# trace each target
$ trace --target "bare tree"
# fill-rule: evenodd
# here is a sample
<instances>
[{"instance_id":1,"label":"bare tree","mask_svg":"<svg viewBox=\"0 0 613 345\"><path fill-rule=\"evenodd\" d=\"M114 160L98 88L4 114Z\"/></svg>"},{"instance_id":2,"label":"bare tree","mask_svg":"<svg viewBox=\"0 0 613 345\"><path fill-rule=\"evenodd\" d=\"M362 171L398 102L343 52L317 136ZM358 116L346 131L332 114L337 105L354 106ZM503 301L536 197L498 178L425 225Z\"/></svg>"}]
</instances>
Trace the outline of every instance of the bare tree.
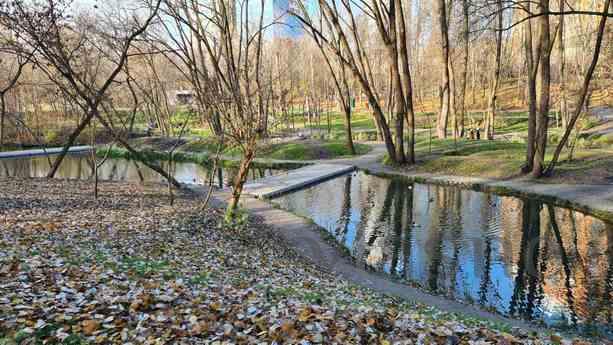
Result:
<instances>
[{"instance_id":1,"label":"bare tree","mask_svg":"<svg viewBox=\"0 0 613 345\"><path fill-rule=\"evenodd\" d=\"M320 38L313 30L308 32L317 46L325 61L335 86L340 104L343 111L345 122L347 147L352 155L356 155L356 152L353 141L353 137L351 123L351 118L352 106L351 95L348 81L348 77L345 64L338 58L331 60L328 49L323 44ZM333 42L338 50L342 50L340 42ZM319 30L323 31L323 26L320 21ZM333 61L339 62L336 65Z\"/></svg>"},{"instance_id":2,"label":"bare tree","mask_svg":"<svg viewBox=\"0 0 613 345\"><path fill-rule=\"evenodd\" d=\"M264 0L257 2L260 8L259 12L250 16L250 0L244 0L240 16L236 16L235 10L225 1L200 1L196 0L182 1L165 0L162 12L173 19L173 25L166 24L166 30L173 41L185 45L178 53L188 48L191 56L197 56L201 61L198 65L192 64L190 68L195 70L189 73L197 74L203 82L200 96L207 111L219 114L223 131L222 135L228 140L230 145L240 148L242 156L238 172L233 182L232 198L227 211L228 217L234 217L238 208L244 184L253 160L257 154L258 139L261 134L260 122L266 110L264 93L269 87L263 83L263 74L262 49L265 31L269 27L264 24ZM181 60L191 64L193 58L182 56ZM253 17L257 23L252 27Z\"/></svg>"},{"instance_id":3,"label":"bare tree","mask_svg":"<svg viewBox=\"0 0 613 345\"><path fill-rule=\"evenodd\" d=\"M532 32L532 22L528 20L525 22L524 29L524 48L528 73L527 79L528 97L528 125L526 157L526 163L522 170L526 173L532 171L534 164L535 151L536 131L537 126L536 121L537 114L536 87L536 78L540 57L540 47L535 45ZM529 13L531 10L531 1L527 0L525 4L526 11Z\"/></svg>"},{"instance_id":4,"label":"bare tree","mask_svg":"<svg viewBox=\"0 0 613 345\"><path fill-rule=\"evenodd\" d=\"M561 120L564 128L566 128L568 124L568 105L567 98L566 75L566 68L565 45L565 16L559 16L559 34L558 53L560 61L559 62L559 83L560 87L559 104L559 111ZM565 0L559 0L559 9L562 13L565 8Z\"/></svg>"},{"instance_id":5,"label":"bare tree","mask_svg":"<svg viewBox=\"0 0 613 345\"><path fill-rule=\"evenodd\" d=\"M114 13L104 13L97 17L84 13L71 16L70 1L64 0L48 0L34 3L19 1L0 1L0 24L9 29L16 39L14 44L24 51L29 51L32 56L32 60L51 81L77 104L84 114L75 130L71 134L47 176L53 177L71 146L93 118L97 118L102 125L113 134L118 143L127 149L135 158L140 160L151 169L172 180L175 187L180 187L179 183L171 177L156 163L148 162L120 135L114 129L111 122L105 118L100 109L111 87L122 70L130 55L130 49L134 41L145 32L156 16L161 0L152 4L151 11L143 21L136 15L141 9L113 9Z\"/></svg>"},{"instance_id":6,"label":"bare tree","mask_svg":"<svg viewBox=\"0 0 613 345\"><path fill-rule=\"evenodd\" d=\"M22 73L24 68L29 62L29 57L18 54L17 55L11 54L3 54L0 58L0 64L3 68L6 78L0 87L0 148L4 146L5 134L5 123L7 115L6 96L9 91L15 87Z\"/></svg>"},{"instance_id":7,"label":"bare tree","mask_svg":"<svg viewBox=\"0 0 613 345\"><path fill-rule=\"evenodd\" d=\"M463 65L460 84L460 101L459 124L458 124L460 135L463 136L465 131L466 105L467 79L469 67L470 26L469 11L469 0L462 0L463 27L462 36L463 58Z\"/></svg>"},{"instance_id":8,"label":"bare tree","mask_svg":"<svg viewBox=\"0 0 613 345\"><path fill-rule=\"evenodd\" d=\"M377 127L383 138L391 161L397 164L414 163L414 126L413 89L408 54L406 30L406 24L402 2L398 0L392 0L388 3L384 1L377 0L352 2L348 0L343 0L338 4L334 1L319 0L319 13L325 25L322 29L315 25L305 4L299 1L301 10L294 14L314 36L318 36L322 43L337 55L340 61L350 69L360 84L370 104ZM389 59L394 95L394 139L392 139L390 127L383 111L373 76L373 70L362 41L356 22L356 11L363 13L374 20L379 37L385 48ZM404 126L405 120L409 127L409 149L407 157L404 147Z\"/></svg>"},{"instance_id":9,"label":"bare tree","mask_svg":"<svg viewBox=\"0 0 613 345\"><path fill-rule=\"evenodd\" d=\"M607 18L605 14L609 13L611 5L611 0L605 0L603 8L603 15L600 20L598 28L592 60L584 77L582 86L574 112L567 125L563 136L556 148L552 160L549 164L545 173L547 175L551 175L559 159L559 157L569 138L583 109L583 105L585 102L588 94L591 81L598 62L603 41Z\"/></svg>"}]
</instances>

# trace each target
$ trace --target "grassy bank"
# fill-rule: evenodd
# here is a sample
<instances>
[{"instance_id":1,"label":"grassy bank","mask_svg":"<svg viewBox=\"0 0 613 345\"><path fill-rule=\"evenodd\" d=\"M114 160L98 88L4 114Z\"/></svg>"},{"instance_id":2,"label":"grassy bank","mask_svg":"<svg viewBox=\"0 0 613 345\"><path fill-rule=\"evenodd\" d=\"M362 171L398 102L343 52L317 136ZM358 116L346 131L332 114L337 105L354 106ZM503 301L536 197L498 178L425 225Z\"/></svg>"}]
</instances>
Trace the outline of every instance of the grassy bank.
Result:
<instances>
[{"instance_id":1,"label":"grassy bank","mask_svg":"<svg viewBox=\"0 0 613 345\"><path fill-rule=\"evenodd\" d=\"M260 157L269 159L288 160L310 160L340 158L352 156L345 142L337 140L327 141L302 140L300 141L271 145L262 149ZM354 143L357 155L362 155L371 151L371 147L363 144Z\"/></svg>"},{"instance_id":2,"label":"grassy bank","mask_svg":"<svg viewBox=\"0 0 613 345\"><path fill-rule=\"evenodd\" d=\"M173 154L173 160L176 162L190 162L208 166L212 165L214 157L205 152L199 153L178 151ZM258 168L285 169L295 169L303 166L305 164L289 162L261 161L254 161L251 167ZM169 160L169 154L165 152L144 149L139 151L141 160L151 161ZM109 158L118 158L140 160L140 159L132 154L128 150L121 148L112 148L108 154ZM237 167L241 163L237 160L229 160L220 160L219 164L223 167ZM105 156L108 148L102 147L97 149L97 156Z\"/></svg>"},{"instance_id":3,"label":"grassy bank","mask_svg":"<svg viewBox=\"0 0 613 345\"><path fill-rule=\"evenodd\" d=\"M515 141L500 139L493 141L488 140L444 139L430 139L422 135L416 143L417 165L405 168L411 172L502 179L506 179L518 176L522 167L525 163L526 145L523 141ZM544 183L550 182L563 183L610 183L613 175L613 146L605 140L597 138L578 142L573 154L573 159L568 161L568 150L564 150L553 177L542 179ZM552 138L552 142L548 146L545 158L546 162L552 159L556 138Z\"/></svg>"},{"instance_id":4,"label":"grassy bank","mask_svg":"<svg viewBox=\"0 0 613 345\"><path fill-rule=\"evenodd\" d=\"M263 140L259 145L257 159L292 160L300 161L305 160L330 159L352 156L345 141L335 140L297 139L281 143L270 143ZM140 150L151 153L156 152L167 152L177 143L176 156L181 158L185 157L194 157L199 164L206 161L218 151L218 143L214 137L201 138L193 137L179 141L172 139L159 137L133 139L133 145ZM236 147L227 146L222 148L222 156L237 158L241 157L241 151ZM364 144L354 143L358 155L366 154L373 148Z\"/></svg>"}]
</instances>

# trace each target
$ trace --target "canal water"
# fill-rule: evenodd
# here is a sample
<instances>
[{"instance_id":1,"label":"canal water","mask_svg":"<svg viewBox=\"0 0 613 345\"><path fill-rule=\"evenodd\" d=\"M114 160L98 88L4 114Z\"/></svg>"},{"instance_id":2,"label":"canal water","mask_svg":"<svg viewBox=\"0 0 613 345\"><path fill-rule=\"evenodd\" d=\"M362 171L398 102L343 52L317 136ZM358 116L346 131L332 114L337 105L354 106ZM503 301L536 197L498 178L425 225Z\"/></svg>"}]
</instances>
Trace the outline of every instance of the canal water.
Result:
<instances>
[{"instance_id":1,"label":"canal water","mask_svg":"<svg viewBox=\"0 0 613 345\"><path fill-rule=\"evenodd\" d=\"M311 219L326 230L352 254L357 264L386 273L403 282L454 299L477 305L487 310L560 328L570 328L589 333L595 332L610 337L613 333L612 318L613 282L613 225L583 213L542 203L538 201L478 192L455 187L417 184L355 172L272 200L282 208Z\"/></svg>"},{"instance_id":2,"label":"canal water","mask_svg":"<svg viewBox=\"0 0 613 345\"><path fill-rule=\"evenodd\" d=\"M149 182L166 183L165 179L155 172L139 162L126 159L114 159L108 158L98 170L99 180L118 181ZM45 177L49 170L49 162L46 156L37 156L33 157L10 159L0 159L0 177ZM64 159L55 177L63 179L79 179L86 180L93 178L93 168L91 156L87 154L69 154ZM206 185L210 179L212 167L188 162L173 163L173 175L180 183ZM224 168L219 169L213 174L215 185L220 186L229 185L238 172L237 168ZM284 170L252 168L249 174L250 180L283 173ZM160 161L161 166L167 170L168 162ZM49 158L53 161L56 156L51 154Z\"/></svg>"}]
</instances>

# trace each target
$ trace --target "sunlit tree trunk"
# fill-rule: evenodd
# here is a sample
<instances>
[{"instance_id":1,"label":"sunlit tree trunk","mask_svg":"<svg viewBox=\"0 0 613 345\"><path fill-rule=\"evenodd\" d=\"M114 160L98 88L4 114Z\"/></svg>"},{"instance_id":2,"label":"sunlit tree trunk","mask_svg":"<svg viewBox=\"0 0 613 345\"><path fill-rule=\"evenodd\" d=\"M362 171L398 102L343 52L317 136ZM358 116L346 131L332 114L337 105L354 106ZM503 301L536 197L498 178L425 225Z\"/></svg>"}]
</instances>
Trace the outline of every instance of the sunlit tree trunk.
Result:
<instances>
[{"instance_id":1,"label":"sunlit tree trunk","mask_svg":"<svg viewBox=\"0 0 613 345\"><path fill-rule=\"evenodd\" d=\"M560 61L559 80L560 84L560 108L559 110L563 128L566 128L568 125L568 108L566 88L566 68L565 45L565 16L559 16L559 42L558 49ZM559 11L564 13L565 5L565 0L559 0Z\"/></svg>"},{"instance_id":2,"label":"sunlit tree trunk","mask_svg":"<svg viewBox=\"0 0 613 345\"><path fill-rule=\"evenodd\" d=\"M439 138L446 138L447 134L447 127L450 109L450 91L449 62L449 46L446 9L446 5L445 0L435 0L435 14L438 20L439 24L441 44L441 63L442 69L441 92L441 103L437 126L437 134Z\"/></svg>"},{"instance_id":3,"label":"sunlit tree trunk","mask_svg":"<svg viewBox=\"0 0 613 345\"><path fill-rule=\"evenodd\" d=\"M408 134L408 143L405 161L411 164L415 163L415 152L414 148L415 144L415 116L413 100L413 89L412 76L409 61L410 59L407 46L407 31L404 13L404 9L400 0L395 0L398 10L397 23L396 27L398 36L398 55L400 67L401 84L404 91L405 109L404 113L406 118ZM410 7L409 12L413 10Z\"/></svg>"},{"instance_id":4,"label":"sunlit tree trunk","mask_svg":"<svg viewBox=\"0 0 613 345\"><path fill-rule=\"evenodd\" d=\"M4 148L5 125L6 107L5 97L4 93L0 93L0 148Z\"/></svg>"},{"instance_id":5,"label":"sunlit tree trunk","mask_svg":"<svg viewBox=\"0 0 613 345\"><path fill-rule=\"evenodd\" d=\"M536 178L541 177L544 167L544 161L547 142L549 113L550 101L550 63L551 43L549 21L549 14L538 16L539 31L540 59L538 68L537 83L537 102L538 108L536 120L536 131L534 160L532 170L532 176ZM549 12L549 0L539 0L539 12Z\"/></svg>"},{"instance_id":6,"label":"sunlit tree trunk","mask_svg":"<svg viewBox=\"0 0 613 345\"><path fill-rule=\"evenodd\" d=\"M469 36L470 32L469 9L468 0L462 0L463 22L462 42L463 46L463 65L461 79L459 107L460 105L459 116L459 124L458 124L460 136L464 136L465 117L466 119L466 101L467 83L467 79L469 60Z\"/></svg>"},{"instance_id":7,"label":"sunlit tree trunk","mask_svg":"<svg viewBox=\"0 0 613 345\"><path fill-rule=\"evenodd\" d=\"M239 167L239 171L235 177L233 184L232 197L228 206L226 215L230 218L234 218L238 209L240 200L245 182L246 182L250 167L252 162L255 157L255 150L251 149L256 145L249 145L245 151Z\"/></svg>"},{"instance_id":8,"label":"sunlit tree trunk","mask_svg":"<svg viewBox=\"0 0 613 345\"><path fill-rule=\"evenodd\" d=\"M490 140L494 140L494 125L497 103L497 95L500 77L501 69L502 40L503 12L502 0L497 0L497 20L495 36L496 34L496 46L495 65L488 106L488 115L486 121L485 120L486 126L485 130L486 132L486 137Z\"/></svg>"},{"instance_id":9,"label":"sunlit tree trunk","mask_svg":"<svg viewBox=\"0 0 613 345\"><path fill-rule=\"evenodd\" d=\"M528 127L526 149L526 162L522 170L525 173L532 171L535 154L536 122L537 113L536 96L536 75L538 62L534 60L538 58L539 50L535 52L532 34L532 24L530 20L526 20L524 27L524 46L527 68L527 85L528 111ZM526 1L525 6L527 11L529 12L531 7L531 1Z\"/></svg>"}]
</instances>

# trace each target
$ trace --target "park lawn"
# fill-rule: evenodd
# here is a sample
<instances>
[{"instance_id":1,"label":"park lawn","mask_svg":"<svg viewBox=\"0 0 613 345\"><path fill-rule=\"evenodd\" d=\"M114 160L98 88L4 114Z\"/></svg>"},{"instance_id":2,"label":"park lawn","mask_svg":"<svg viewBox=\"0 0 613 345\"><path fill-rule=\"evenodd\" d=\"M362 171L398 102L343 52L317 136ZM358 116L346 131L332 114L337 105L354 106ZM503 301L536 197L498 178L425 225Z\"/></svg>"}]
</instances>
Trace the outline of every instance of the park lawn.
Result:
<instances>
[{"instance_id":1,"label":"park lawn","mask_svg":"<svg viewBox=\"0 0 613 345\"><path fill-rule=\"evenodd\" d=\"M263 158L283 160L306 160L327 159L352 156L345 142L337 140L327 141L304 140L300 141L272 145L263 149L259 157ZM358 155L366 154L372 149L370 146L357 143L353 143Z\"/></svg>"},{"instance_id":2,"label":"park lawn","mask_svg":"<svg viewBox=\"0 0 613 345\"><path fill-rule=\"evenodd\" d=\"M428 137L420 136L416 144L417 165L411 168L413 172L461 176L481 177L499 179L505 179L518 176L521 169L525 162L526 148L523 142L499 140L495 141L481 140L474 140L432 139L431 145ZM567 183L607 183L613 174L613 147L605 139L600 142L580 143L575 149L572 162L568 160L568 151L563 151L553 176L547 179L546 182ZM556 145L549 143L544 161L549 162L552 158Z\"/></svg>"},{"instance_id":3,"label":"park lawn","mask_svg":"<svg viewBox=\"0 0 613 345\"><path fill-rule=\"evenodd\" d=\"M522 143L507 141L500 141L453 139L432 139L431 143L428 137L419 136L415 147L418 163L413 169L419 173L431 173L462 176L474 176L496 178L503 178L510 177L518 172L524 162L525 152L525 147Z\"/></svg>"},{"instance_id":4,"label":"park lawn","mask_svg":"<svg viewBox=\"0 0 613 345\"><path fill-rule=\"evenodd\" d=\"M345 121L344 114L334 111L329 114L330 120L330 126L328 127L327 119L328 114L323 114L321 117L321 124L305 124L302 115L295 115L295 120L294 124L296 129L314 129L327 131L329 127L331 137L345 136ZM371 113L359 111L352 114L352 130L375 130L375 124Z\"/></svg>"},{"instance_id":5,"label":"park lawn","mask_svg":"<svg viewBox=\"0 0 613 345\"><path fill-rule=\"evenodd\" d=\"M499 150L485 151L472 153L468 153L463 155L441 155L434 158L427 158L416 167L416 172L433 173L448 175L480 177L497 178L508 178L517 174L524 163L524 158L525 154L523 150L507 149L501 149Z\"/></svg>"},{"instance_id":6,"label":"park lawn","mask_svg":"<svg viewBox=\"0 0 613 345\"><path fill-rule=\"evenodd\" d=\"M337 140L325 140L306 139L302 140L298 140L282 143L263 146L258 151L257 158L281 160L293 160L302 161L307 160L330 159L351 156L350 152L345 141ZM354 143L354 146L358 155L366 154L373 149L369 146L364 144ZM236 157L240 157L241 153L237 147L224 150L224 154Z\"/></svg>"}]
</instances>

